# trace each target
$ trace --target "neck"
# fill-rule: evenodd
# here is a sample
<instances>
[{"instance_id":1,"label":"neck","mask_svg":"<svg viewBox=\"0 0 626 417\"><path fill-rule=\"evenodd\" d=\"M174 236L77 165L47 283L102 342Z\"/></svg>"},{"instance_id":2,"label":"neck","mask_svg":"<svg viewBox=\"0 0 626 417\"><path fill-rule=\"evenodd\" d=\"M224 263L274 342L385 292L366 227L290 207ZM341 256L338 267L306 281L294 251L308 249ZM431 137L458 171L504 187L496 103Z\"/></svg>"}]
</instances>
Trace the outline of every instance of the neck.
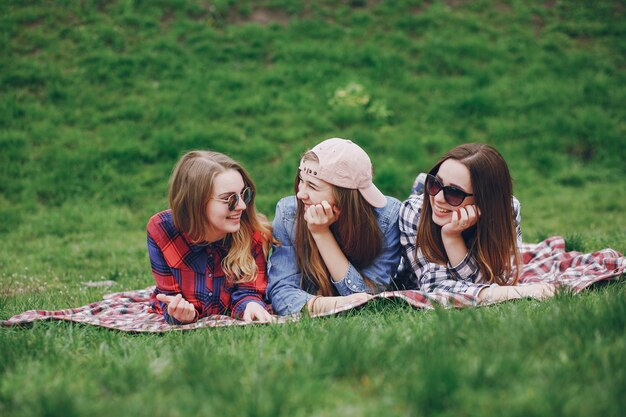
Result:
<instances>
[{"instance_id":1,"label":"neck","mask_svg":"<svg viewBox=\"0 0 626 417\"><path fill-rule=\"evenodd\" d=\"M227 233L219 232L220 233L211 230L210 229L205 236L205 241L210 244L224 239L227 235Z\"/></svg>"}]
</instances>

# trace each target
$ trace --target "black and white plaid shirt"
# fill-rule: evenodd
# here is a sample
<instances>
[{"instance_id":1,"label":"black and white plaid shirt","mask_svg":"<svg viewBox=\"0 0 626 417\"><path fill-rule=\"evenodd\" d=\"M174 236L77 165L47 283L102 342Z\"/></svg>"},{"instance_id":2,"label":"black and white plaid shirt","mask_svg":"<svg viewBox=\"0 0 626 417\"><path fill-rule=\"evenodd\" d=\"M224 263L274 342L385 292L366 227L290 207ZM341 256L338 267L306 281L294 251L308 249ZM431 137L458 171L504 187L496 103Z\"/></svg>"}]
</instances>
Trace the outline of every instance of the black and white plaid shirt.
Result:
<instances>
[{"instance_id":1,"label":"black and white plaid shirt","mask_svg":"<svg viewBox=\"0 0 626 417\"><path fill-rule=\"evenodd\" d=\"M415 251L418 225L421 213L424 195L421 186L416 179L412 193L407 200L403 202L400 209L399 224L403 254L402 263L400 269L411 276L407 279L421 291L434 292L442 291L457 293L464 293L475 296L484 288L490 284L481 284L481 275L478 264L474 258L468 253L464 259L456 266L448 264L444 266L436 263L430 262L424 258L422 251L418 248L417 257ZM517 243L519 248L522 242L521 227L521 208L519 202L514 196L512 202L514 211L517 234Z\"/></svg>"}]
</instances>

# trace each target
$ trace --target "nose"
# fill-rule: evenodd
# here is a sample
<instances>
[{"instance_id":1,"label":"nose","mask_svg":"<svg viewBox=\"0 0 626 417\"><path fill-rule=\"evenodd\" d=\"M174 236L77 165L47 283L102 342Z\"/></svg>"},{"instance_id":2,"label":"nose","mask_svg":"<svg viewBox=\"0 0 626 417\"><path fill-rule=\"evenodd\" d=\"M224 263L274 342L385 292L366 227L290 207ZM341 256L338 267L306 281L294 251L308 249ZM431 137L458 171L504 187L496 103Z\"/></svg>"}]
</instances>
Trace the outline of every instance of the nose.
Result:
<instances>
[{"instance_id":1,"label":"nose","mask_svg":"<svg viewBox=\"0 0 626 417\"><path fill-rule=\"evenodd\" d=\"M239 197L238 200L237 204L235 208L235 210L245 210L247 207L246 203L245 203L243 198Z\"/></svg>"},{"instance_id":2,"label":"nose","mask_svg":"<svg viewBox=\"0 0 626 417\"><path fill-rule=\"evenodd\" d=\"M304 200L308 199L308 193L306 193L306 189L301 182L298 187L298 191L296 195L296 197L300 200Z\"/></svg>"},{"instance_id":3,"label":"nose","mask_svg":"<svg viewBox=\"0 0 626 417\"><path fill-rule=\"evenodd\" d=\"M440 204L446 203L445 197L444 194L443 189L442 189L433 197L436 202Z\"/></svg>"}]
</instances>

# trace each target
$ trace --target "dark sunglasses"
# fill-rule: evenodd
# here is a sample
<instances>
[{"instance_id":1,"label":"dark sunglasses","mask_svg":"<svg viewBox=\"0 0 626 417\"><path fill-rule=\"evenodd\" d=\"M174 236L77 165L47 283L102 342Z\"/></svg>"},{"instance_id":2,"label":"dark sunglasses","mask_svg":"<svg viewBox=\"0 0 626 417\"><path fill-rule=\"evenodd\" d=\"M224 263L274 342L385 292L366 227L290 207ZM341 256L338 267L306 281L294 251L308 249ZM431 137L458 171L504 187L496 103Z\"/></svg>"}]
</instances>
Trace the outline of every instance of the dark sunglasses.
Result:
<instances>
[{"instance_id":1,"label":"dark sunglasses","mask_svg":"<svg viewBox=\"0 0 626 417\"><path fill-rule=\"evenodd\" d=\"M444 196L445 201L452 206L459 206L463 202L466 197L473 196L473 194L469 194L458 188L454 186L445 186L434 176L430 174L427 174L426 182L425 187L426 192L431 196L436 196L439 192L443 190Z\"/></svg>"},{"instance_id":2,"label":"dark sunglasses","mask_svg":"<svg viewBox=\"0 0 626 417\"><path fill-rule=\"evenodd\" d=\"M253 195L253 190L249 187L247 187L242 190L240 194L234 193L229 195L227 199L223 199L213 198L215 200L222 202L227 203L229 211L234 211L238 204L240 197L246 205L249 204L252 199Z\"/></svg>"}]
</instances>

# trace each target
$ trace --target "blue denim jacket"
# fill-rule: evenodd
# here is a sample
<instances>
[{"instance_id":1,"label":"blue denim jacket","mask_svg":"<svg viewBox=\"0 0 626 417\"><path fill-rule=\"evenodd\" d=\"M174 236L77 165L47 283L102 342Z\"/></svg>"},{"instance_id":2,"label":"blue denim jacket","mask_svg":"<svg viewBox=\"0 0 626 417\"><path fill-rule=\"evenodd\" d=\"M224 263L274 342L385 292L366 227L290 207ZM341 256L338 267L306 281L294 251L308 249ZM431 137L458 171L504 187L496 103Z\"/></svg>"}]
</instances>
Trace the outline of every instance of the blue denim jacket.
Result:
<instances>
[{"instance_id":1,"label":"blue denim jacket","mask_svg":"<svg viewBox=\"0 0 626 417\"><path fill-rule=\"evenodd\" d=\"M273 226L273 235L281 244L274 246L268 264L268 284L267 293L272 303L272 307L277 314L284 315L298 313L313 295L304 290L301 286L301 274L297 267L294 247L296 230L296 196L290 196L282 199L277 203ZM372 263L361 271L372 281L380 288L387 289L391 287L401 256L400 233L398 223L399 211L401 204L398 200L392 197L387 197L387 205L382 208L375 208L375 214L382 232L384 241L382 251ZM361 292L372 292L361 275L351 263L346 274L339 282L333 283L338 293L343 296Z\"/></svg>"}]
</instances>

